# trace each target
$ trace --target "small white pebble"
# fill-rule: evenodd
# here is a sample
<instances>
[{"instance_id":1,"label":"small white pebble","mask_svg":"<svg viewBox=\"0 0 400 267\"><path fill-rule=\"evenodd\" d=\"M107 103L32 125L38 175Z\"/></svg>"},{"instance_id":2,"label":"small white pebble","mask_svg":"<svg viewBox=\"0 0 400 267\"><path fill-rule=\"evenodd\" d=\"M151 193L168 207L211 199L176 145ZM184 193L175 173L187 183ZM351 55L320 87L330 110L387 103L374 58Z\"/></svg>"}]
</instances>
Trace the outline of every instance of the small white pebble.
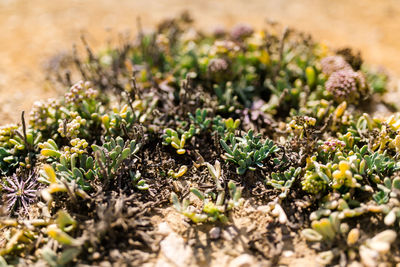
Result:
<instances>
[{"instance_id":1,"label":"small white pebble","mask_svg":"<svg viewBox=\"0 0 400 267\"><path fill-rule=\"evenodd\" d=\"M268 205L261 205L263 206L258 206L257 209L257 211L263 212L267 213L270 212L271 209L270 208Z\"/></svg>"},{"instance_id":2,"label":"small white pebble","mask_svg":"<svg viewBox=\"0 0 400 267\"><path fill-rule=\"evenodd\" d=\"M234 259L230 262L229 267L251 267L255 265L255 261L253 257L248 254L242 254Z\"/></svg>"},{"instance_id":3,"label":"small white pebble","mask_svg":"<svg viewBox=\"0 0 400 267\"><path fill-rule=\"evenodd\" d=\"M164 236L165 236L169 235L172 231L172 230L168 224L167 222L163 222L158 225L158 233Z\"/></svg>"},{"instance_id":4,"label":"small white pebble","mask_svg":"<svg viewBox=\"0 0 400 267\"><path fill-rule=\"evenodd\" d=\"M213 227L209 232L211 240L216 240L220 238L221 233L221 229L218 227Z\"/></svg>"},{"instance_id":5,"label":"small white pebble","mask_svg":"<svg viewBox=\"0 0 400 267\"><path fill-rule=\"evenodd\" d=\"M285 257L290 257L294 255L294 251L290 250L286 250L282 252L282 256Z\"/></svg>"}]
</instances>

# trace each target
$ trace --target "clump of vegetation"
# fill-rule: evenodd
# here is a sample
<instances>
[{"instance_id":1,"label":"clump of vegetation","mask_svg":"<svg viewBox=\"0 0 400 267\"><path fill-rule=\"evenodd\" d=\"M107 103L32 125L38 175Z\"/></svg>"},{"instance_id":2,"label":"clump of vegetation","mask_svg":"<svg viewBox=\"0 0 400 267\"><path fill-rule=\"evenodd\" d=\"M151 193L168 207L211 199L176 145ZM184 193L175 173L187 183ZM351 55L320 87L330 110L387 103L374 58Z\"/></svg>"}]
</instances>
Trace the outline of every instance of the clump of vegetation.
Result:
<instances>
[{"instance_id":1,"label":"clump of vegetation","mask_svg":"<svg viewBox=\"0 0 400 267\"><path fill-rule=\"evenodd\" d=\"M37 184L33 175L26 178L18 178L17 174L15 174L11 177L3 179L5 180L1 184L1 188L4 193L7 200L7 210L13 210L18 206L23 208L25 212L28 212L28 206L34 202L37 196Z\"/></svg>"},{"instance_id":2,"label":"clump of vegetation","mask_svg":"<svg viewBox=\"0 0 400 267\"><path fill-rule=\"evenodd\" d=\"M185 13L179 17L162 22L154 32L145 33L140 29L134 41L126 41L122 47L110 47L95 54L83 39L88 55L83 59L74 54L66 69L57 69L53 85L66 88L66 94L58 99L35 103L27 124L22 113L21 123L0 127L0 191L6 206L0 217L0 264L45 264L56 266L81 263L96 265L103 261L141 265L148 259L139 255L157 253L159 241L150 217L170 202L193 229L199 224L229 225L252 204L267 208L274 220L267 228L282 224L297 234L299 228L305 241L318 244L319 260L325 264L349 264L357 260L367 264L382 262L393 263L400 257L395 249L399 244L396 238L400 223L400 165L398 161L400 150L400 114L379 116L366 109L382 102L381 97L388 89L388 77L382 72L375 72L362 62L360 57L348 49L333 52L307 35L291 29L281 31L275 23L262 30L257 30L248 25L238 25L229 32L204 33L194 29L189 15ZM115 256L115 248L127 249L121 256ZM255 234L250 244L262 240Z\"/></svg>"},{"instance_id":3,"label":"clump of vegetation","mask_svg":"<svg viewBox=\"0 0 400 267\"><path fill-rule=\"evenodd\" d=\"M274 145L272 140L266 140L265 142L261 142L259 136L254 136L253 130L251 130L242 137L235 137L233 133L230 133L228 139L230 142L230 146L222 139L220 140L221 146L225 149L226 153L224 154L227 160L232 162L238 165L237 170L236 168L237 173L241 175L245 173L247 169L254 171L256 166L263 167L263 163L262 162L272 154L278 151L278 148Z\"/></svg>"}]
</instances>

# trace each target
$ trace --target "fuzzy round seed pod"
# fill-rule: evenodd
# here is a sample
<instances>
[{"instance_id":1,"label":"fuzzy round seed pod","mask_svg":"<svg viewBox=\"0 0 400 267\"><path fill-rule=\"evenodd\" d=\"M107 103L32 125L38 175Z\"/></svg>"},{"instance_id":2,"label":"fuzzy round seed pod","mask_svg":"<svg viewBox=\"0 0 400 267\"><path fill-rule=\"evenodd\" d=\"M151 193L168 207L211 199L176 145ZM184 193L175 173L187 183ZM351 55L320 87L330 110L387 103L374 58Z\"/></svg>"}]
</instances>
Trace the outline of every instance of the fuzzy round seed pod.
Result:
<instances>
[{"instance_id":1,"label":"fuzzy round seed pod","mask_svg":"<svg viewBox=\"0 0 400 267\"><path fill-rule=\"evenodd\" d=\"M337 71L342 70L348 69L352 69L350 65L351 64L348 64L342 56L338 56L336 55L334 56L329 56L324 58L320 61L322 69L322 72L329 76L330 75Z\"/></svg>"},{"instance_id":2,"label":"fuzzy round seed pod","mask_svg":"<svg viewBox=\"0 0 400 267\"><path fill-rule=\"evenodd\" d=\"M231 35L232 39L237 40L241 40L248 37L252 35L254 31L252 27L250 25L246 24L237 24L237 25L233 27L231 31Z\"/></svg>"},{"instance_id":3,"label":"fuzzy round seed pod","mask_svg":"<svg viewBox=\"0 0 400 267\"><path fill-rule=\"evenodd\" d=\"M334 100L338 103L345 101L352 104L357 104L359 101L361 99L367 95L368 89L365 79L362 73L354 71L350 69L344 69L335 72L331 75L325 85L327 91L329 91L333 96Z\"/></svg>"}]
</instances>

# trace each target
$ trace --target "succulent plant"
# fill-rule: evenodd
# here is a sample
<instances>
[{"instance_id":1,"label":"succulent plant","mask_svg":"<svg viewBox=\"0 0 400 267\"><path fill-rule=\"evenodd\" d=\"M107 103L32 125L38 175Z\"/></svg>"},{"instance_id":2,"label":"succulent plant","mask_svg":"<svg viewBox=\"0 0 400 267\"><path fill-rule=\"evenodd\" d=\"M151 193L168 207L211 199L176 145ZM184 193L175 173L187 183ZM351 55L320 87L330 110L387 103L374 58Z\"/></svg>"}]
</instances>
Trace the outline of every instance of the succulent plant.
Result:
<instances>
[{"instance_id":1,"label":"succulent plant","mask_svg":"<svg viewBox=\"0 0 400 267\"><path fill-rule=\"evenodd\" d=\"M221 182L222 174L221 166L219 161L217 160L216 159L214 166L207 162L206 163L208 169L215 183L218 190L222 191L223 189Z\"/></svg>"},{"instance_id":2,"label":"succulent plant","mask_svg":"<svg viewBox=\"0 0 400 267\"><path fill-rule=\"evenodd\" d=\"M379 184L378 183L377 188L381 190L377 192L373 195L373 198L377 204L385 204L389 201L390 197L397 197L398 194L400 189L400 178L398 177L397 177L392 180L387 177L383 180L383 184Z\"/></svg>"},{"instance_id":3,"label":"succulent plant","mask_svg":"<svg viewBox=\"0 0 400 267\"><path fill-rule=\"evenodd\" d=\"M60 151L57 145L54 140L50 139L46 142L39 145L42 148L41 153L44 156L52 158L56 160L53 164L57 174L65 179L69 182L74 181L78 184L78 186L84 190L87 190L91 188L88 183L88 181L94 179L96 171L94 167L94 161L93 157L89 156L86 150L88 143L83 139L76 138L70 141L71 147L67 146L64 147L63 151Z\"/></svg>"},{"instance_id":4,"label":"succulent plant","mask_svg":"<svg viewBox=\"0 0 400 267\"><path fill-rule=\"evenodd\" d=\"M126 103L120 110L114 109L111 114L106 114L101 117L103 127L107 130L106 131L113 135L121 134L123 129L122 128L122 127L131 128L134 124L136 122L139 120L140 112L136 112L132 110L131 109Z\"/></svg>"},{"instance_id":5,"label":"succulent plant","mask_svg":"<svg viewBox=\"0 0 400 267\"><path fill-rule=\"evenodd\" d=\"M302 231L302 235L309 241L318 241L325 240L329 242L332 242L336 237L337 233L339 233L340 229L340 221L337 213L333 213L328 217L330 218L324 218L320 220L316 221L318 220L312 222L312 229L306 229Z\"/></svg>"},{"instance_id":6,"label":"succulent plant","mask_svg":"<svg viewBox=\"0 0 400 267\"><path fill-rule=\"evenodd\" d=\"M47 203L50 208L53 203L53 194L58 192L62 192L67 193L72 201L76 203L77 201L77 196L83 199L90 198L85 191L77 186L75 179L71 180L70 182L66 181L64 177L58 177L55 171L52 166L48 165L44 165L40 173L41 176L38 181L47 185L47 187L41 190L40 193L42 197Z\"/></svg>"},{"instance_id":7,"label":"succulent plant","mask_svg":"<svg viewBox=\"0 0 400 267\"><path fill-rule=\"evenodd\" d=\"M260 136L254 136L253 130L250 130L248 133L241 137L237 137L232 133L229 134L229 138L230 146L222 139L220 141L221 145L226 152L224 155L227 161L230 161L238 165L236 172L241 175L245 173L247 169L254 171L256 166L263 167L263 161L274 153L276 153L279 149L273 142L272 140L267 139L262 143Z\"/></svg>"},{"instance_id":8,"label":"succulent plant","mask_svg":"<svg viewBox=\"0 0 400 267\"><path fill-rule=\"evenodd\" d=\"M238 101L238 97L239 96L235 95L233 87L231 82L227 82L226 84L222 85L214 84L213 88L218 100L218 104L217 110L221 112L232 112L234 111L236 107L240 106Z\"/></svg>"},{"instance_id":9,"label":"succulent plant","mask_svg":"<svg viewBox=\"0 0 400 267\"><path fill-rule=\"evenodd\" d=\"M30 169L32 166L36 157L36 149L38 145L41 140L42 136L41 132L31 129L26 128L23 112L22 115L22 122L23 126L19 127L15 125L11 125L0 128L0 172L4 174L9 174L13 170L20 166Z\"/></svg>"},{"instance_id":10,"label":"succulent plant","mask_svg":"<svg viewBox=\"0 0 400 267\"><path fill-rule=\"evenodd\" d=\"M195 133L195 127L192 123L189 130L184 132L181 136L180 139L178 134L175 130L168 128L164 131L163 140L163 145L170 145L174 148L175 148L178 154L183 154L187 151L184 148L185 145L187 140L191 138Z\"/></svg>"},{"instance_id":11,"label":"succulent plant","mask_svg":"<svg viewBox=\"0 0 400 267\"><path fill-rule=\"evenodd\" d=\"M146 180L142 179L141 173L138 171L135 172L129 171L129 174L132 179L132 184L133 182L134 186L140 190L148 190L150 186L147 184Z\"/></svg>"},{"instance_id":12,"label":"succulent plant","mask_svg":"<svg viewBox=\"0 0 400 267\"><path fill-rule=\"evenodd\" d=\"M236 118L235 122L232 118L224 119L222 119L222 117L218 115L214 118L212 128L221 137L226 141L229 136L229 133L234 133L238 128L240 124L240 120Z\"/></svg>"},{"instance_id":13,"label":"succulent plant","mask_svg":"<svg viewBox=\"0 0 400 267\"><path fill-rule=\"evenodd\" d=\"M379 176L390 175L394 172L400 169L400 165L395 161L389 157L384 154L381 154L377 152L376 152L371 155L369 155L365 156L366 168L366 173L371 176L373 181L379 181L378 175Z\"/></svg>"},{"instance_id":14,"label":"succulent plant","mask_svg":"<svg viewBox=\"0 0 400 267\"><path fill-rule=\"evenodd\" d=\"M17 166L18 168L18 162L11 152L2 147L0 147L0 170L2 174L2 175L6 175L11 171L9 170L14 170Z\"/></svg>"},{"instance_id":15,"label":"succulent plant","mask_svg":"<svg viewBox=\"0 0 400 267\"><path fill-rule=\"evenodd\" d=\"M159 99L156 97L151 98L151 94L145 96L143 100L137 99L133 101L123 105L120 109L115 108L110 112L101 116L102 125L105 129L107 133L113 136L120 136L126 133L127 129L131 129L136 125L142 123L142 124L149 120L149 118L152 118L152 113L157 105Z\"/></svg>"},{"instance_id":16,"label":"succulent plant","mask_svg":"<svg viewBox=\"0 0 400 267\"><path fill-rule=\"evenodd\" d=\"M186 165L182 165L184 166L181 166L177 172L173 172L175 171L171 169L168 171L168 175L176 179L177 178L181 177L182 176L187 172L188 168Z\"/></svg>"},{"instance_id":17,"label":"succulent plant","mask_svg":"<svg viewBox=\"0 0 400 267\"><path fill-rule=\"evenodd\" d=\"M277 173L272 171L270 179L267 180L267 184L277 189L282 191L282 193L278 197L282 199L286 198L291 187L297 176L299 176L302 170L301 166L297 168L291 167L289 170L282 172Z\"/></svg>"},{"instance_id":18,"label":"succulent plant","mask_svg":"<svg viewBox=\"0 0 400 267\"><path fill-rule=\"evenodd\" d=\"M94 163L96 167L96 172L99 178L104 179L113 180L117 174L117 172L122 165L123 161L127 159L138 152L141 147L141 143L137 143L135 140L125 141L120 137L114 138L110 138L109 141L100 146L94 144L91 146L95 155L95 159Z\"/></svg>"},{"instance_id":19,"label":"succulent plant","mask_svg":"<svg viewBox=\"0 0 400 267\"><path fill-rule=\"evenodd\" d=\"M206 109L200 110L202 109L196 109L195 116L194 116L191 114L190 113L188 114L190 119L193 123L194 125L198 127L196 130L196 134L200 133L200 132L205 130L210 126L211 122L211 120L207 118L207 111Z\"/></svg>"},{"instance_id":20,"label":"succulent plant","mask_svg":"<svg viewBox=\"0 0 400 267\"><path fill-rule=\"evenodd\" d=\"M195 208L194 206L190 206L190 202L189 199L185 199L181 202L179 202L178 196L174 193L171 194L171 200L176 210L181 213L195 223L210 222L214 222L219 221L225 224L228 220L225 214L227 212L238 206L242 205L243 201L241 197L241 188L237 188L233 181L229 181L228 186L230 196L229 200L225 199L225 194L222 190L216 195L213 194L207 195L204 194L195 188L191 188L191 192L202 202L202 207Z\"/></svg>"},{"instance_id":21,"label":"succulent plant","mask_svg":"<svg viewBox=\"0 0 400 267\"><path fill-rule=\"evenodd\" d=\"M366 265L374 265L378 264L379 260L385 253L389 252L392 243L396 240L397 236L396 232L392 230L384 230L373 237L365 241L365 244L361 245L359 250L362 263Z\"/></svg>"}]
</instances>

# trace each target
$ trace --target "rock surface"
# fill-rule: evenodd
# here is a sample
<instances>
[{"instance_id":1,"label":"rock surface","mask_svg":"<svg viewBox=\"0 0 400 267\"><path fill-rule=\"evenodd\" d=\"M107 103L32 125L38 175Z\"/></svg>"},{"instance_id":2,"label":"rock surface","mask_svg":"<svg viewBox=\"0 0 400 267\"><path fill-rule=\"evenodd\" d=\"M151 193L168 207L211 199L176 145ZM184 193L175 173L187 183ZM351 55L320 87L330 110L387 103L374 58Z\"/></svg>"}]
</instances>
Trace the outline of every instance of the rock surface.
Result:
<instances>
[{"instance_id":1,"label":"rock surface","mask_svg":"<svg viewBox=\"0 0 400 267\"><path fill-rule=\"evenodd\" d=\"M160 251L163 256L173 265L170 266L183 267L190 265L193 253L191 247L187 246L183 238L174 232L171 232L165 239L160 242ZM158 265L162 262L158 261L157 266L168 266L166 262L161 259L164 265Z\"/></svg>"}]
</instances>

